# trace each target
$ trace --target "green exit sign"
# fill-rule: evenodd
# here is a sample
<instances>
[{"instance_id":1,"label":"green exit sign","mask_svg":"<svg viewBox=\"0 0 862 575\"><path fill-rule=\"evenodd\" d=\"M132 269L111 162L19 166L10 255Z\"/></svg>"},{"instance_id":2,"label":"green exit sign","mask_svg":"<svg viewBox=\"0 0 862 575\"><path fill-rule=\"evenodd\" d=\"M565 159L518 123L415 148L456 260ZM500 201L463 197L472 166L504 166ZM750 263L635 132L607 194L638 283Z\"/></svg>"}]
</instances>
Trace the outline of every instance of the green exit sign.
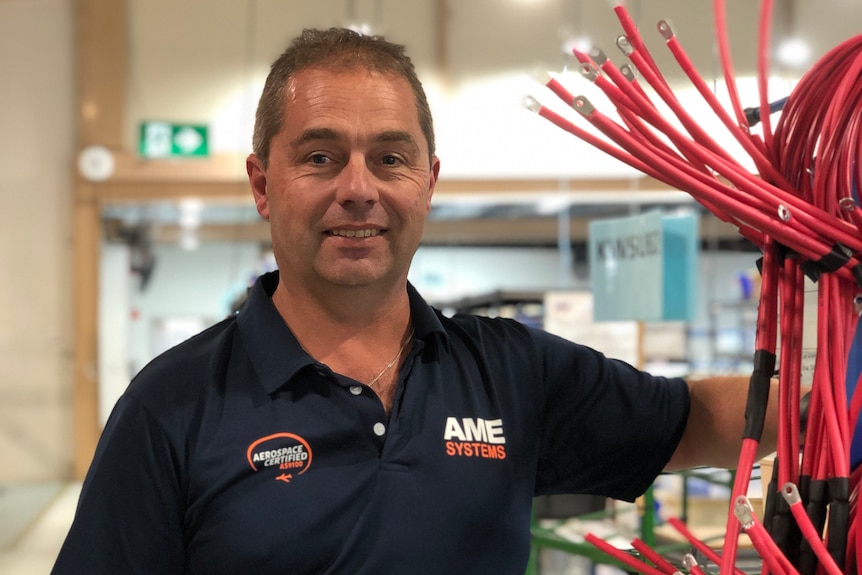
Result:
<instances>
[{"instance_id":1,"label":"green exit sign","mask_svg":"<svg viewBox=\"0 0 862 575\"><path fill-rule=\"evenodd\" d=\"M143 122L140 129L140 152L143 157L152 158L205 157L209 152L207 127L202 125L176 124L165 122Z\"/></svg>"}]
</instances>

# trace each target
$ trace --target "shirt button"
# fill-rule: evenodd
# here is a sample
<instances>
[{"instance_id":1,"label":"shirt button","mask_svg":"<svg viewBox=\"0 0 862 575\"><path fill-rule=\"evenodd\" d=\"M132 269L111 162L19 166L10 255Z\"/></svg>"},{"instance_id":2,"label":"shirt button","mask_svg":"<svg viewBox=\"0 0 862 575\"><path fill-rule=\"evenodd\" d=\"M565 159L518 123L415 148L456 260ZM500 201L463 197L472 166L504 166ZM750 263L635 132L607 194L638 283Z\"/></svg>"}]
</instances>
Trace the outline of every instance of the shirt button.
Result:
<instances>
[{"instance_id":1,"label":"shirt button","mask_svg":"<svg viewBox=\"0 0 862 575\"><path fill-rule=\"evenodd\" d=\"M377 436L381 437L385 434L386 430L386 426L382 423L378 422L373 427L373 431Z\"/></svg>"},{"instance_id":2,"label":"shirt button","mask_svg":"<svg viewBox=\"0 0 862 575\"><path fill-rule=\"evenodd\" d=\"M349 387L349 389L350 393L357 396L361 394L362 392L362 387L357 385L354 385Z\"/></svg>"}]
</instances>

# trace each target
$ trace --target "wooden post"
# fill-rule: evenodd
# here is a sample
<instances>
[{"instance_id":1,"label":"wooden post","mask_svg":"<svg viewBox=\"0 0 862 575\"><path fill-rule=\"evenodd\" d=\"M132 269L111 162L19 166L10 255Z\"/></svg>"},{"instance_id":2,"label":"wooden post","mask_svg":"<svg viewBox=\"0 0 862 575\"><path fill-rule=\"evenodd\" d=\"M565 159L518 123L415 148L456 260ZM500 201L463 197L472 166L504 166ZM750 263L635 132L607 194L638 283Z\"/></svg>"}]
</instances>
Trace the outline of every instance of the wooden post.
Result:
<instances>
[{"instance_id":1,"label":"wooden post","mask_svg":"<svg viewBox=\"0 0 862 575\"><path fill-rule=\"evenodd\" d=\"M86 182L73 166L74 190L73 215L74 365L72 403L74 443L73 458L73 477L83 479L90 464L100 432L98 417L98 292L101 204L99 200L100 188L108 184ZM76 0L77 104L78 152L92 145L100 145L117 152L122 148L127 69L126 39L127 33L125 1L121 0Z\"/></svg>"}]
</instances>

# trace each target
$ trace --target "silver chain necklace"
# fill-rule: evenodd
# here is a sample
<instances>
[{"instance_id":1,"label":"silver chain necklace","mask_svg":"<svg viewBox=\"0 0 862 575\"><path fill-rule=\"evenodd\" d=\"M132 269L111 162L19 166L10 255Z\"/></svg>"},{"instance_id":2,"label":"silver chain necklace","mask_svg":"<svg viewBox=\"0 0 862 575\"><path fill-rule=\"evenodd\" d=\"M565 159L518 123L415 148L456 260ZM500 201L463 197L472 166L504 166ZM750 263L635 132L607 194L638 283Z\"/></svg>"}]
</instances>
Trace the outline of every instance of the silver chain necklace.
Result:
<instances>
[{"instance_id":1,"label":"silver chain necklace","mask_svg":"<svg viewBox=\"0 0 862 575\"><path fill-rule=\"evenodd\" d=\"M372 387L399 359L409 343L412 339L415 330L412 327L411 330L395 356L367 385L368 387Z\"/></svg>"}]
</instances>

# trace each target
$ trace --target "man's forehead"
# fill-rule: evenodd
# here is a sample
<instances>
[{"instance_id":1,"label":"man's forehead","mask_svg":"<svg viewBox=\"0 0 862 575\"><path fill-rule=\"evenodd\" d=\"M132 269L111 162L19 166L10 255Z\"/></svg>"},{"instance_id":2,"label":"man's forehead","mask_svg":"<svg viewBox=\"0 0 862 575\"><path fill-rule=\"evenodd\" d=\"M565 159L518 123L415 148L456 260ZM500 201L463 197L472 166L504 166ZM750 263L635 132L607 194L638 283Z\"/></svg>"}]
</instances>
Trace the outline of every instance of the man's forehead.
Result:
<instances>
[{"instance_id":1,"label":"man's forehead","mask_svg":"<svg viewBox=\"0 0 862 575\"><path fill-rule=\"evenodd\" d=\"M314 107L320 106L318 113L302 114L302 126L293 123L293 128L303 130L299 136L302 140L317 139L335 139L345 135L328 122L328 112L332 109L352 108L354 104L362 105L363 97L366 103L370 103L372 115L375 108L381 111L389 110L392 118L396 118L406 112L409 118L409 125L400 124L384 125L374 132L374 139L382 141L410 141L418 147L421 130L417 105L409 82L403 77L392 72L380 72L357 66L358 67L332 69L316 67L305 68L291 75L285 88L284 108L286 125L299 118L290 112L293 104L300 104L298 110L307 105ZM390 83L393 88L391 94L384 90L369 94L368 90L362 93L354 89L358 80L363 78ZM339 86L333 89L326 85L332 81ZM386 118L385 113L375 118ZM410 133L415 129L417 134Z\"/></svg>"},{"instance_id":2,"label":"man's forehead","mask_svg":"<svg viewBox=\"0 0 862 575\"><path fill-rule=\"evenodd\" d=\"M347 81L345 77L350 76L354 78L364 77L369 79L386 81L412 91L408 80L402 76L392 71L383 71L360 65L340 65L333 67L315 65L302 68L293 72L287 79L285 91L289 93L294 93L308 82L327 80L331 80L339 83Z\"/></svg>"}]
</instances>

